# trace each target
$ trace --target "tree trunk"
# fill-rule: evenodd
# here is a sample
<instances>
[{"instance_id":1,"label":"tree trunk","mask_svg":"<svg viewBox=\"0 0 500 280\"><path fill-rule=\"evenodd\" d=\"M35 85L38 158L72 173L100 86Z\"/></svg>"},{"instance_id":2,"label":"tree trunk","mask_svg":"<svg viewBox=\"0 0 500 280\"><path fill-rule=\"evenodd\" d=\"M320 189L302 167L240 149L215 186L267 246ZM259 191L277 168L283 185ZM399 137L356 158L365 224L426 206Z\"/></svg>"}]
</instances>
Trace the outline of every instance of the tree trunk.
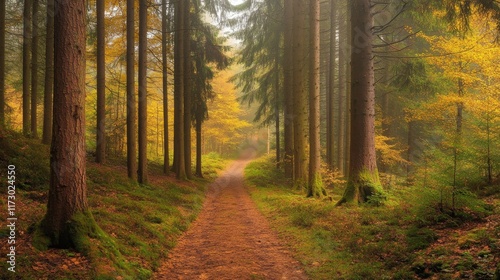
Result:
<instances>
[{"instance_id":1,"label":"tree trunk","mask_svg":"<svg viewBox=\"0 0 500 280\"><path fill-rule=\"evenodd\" d=\"M329 63L328 67L329 69L328 84L328 88L326 110L326 154L327 164L330 169L334 169L335 165L335 135L334 130L335 118L334 105L335 101L334 97L335 93L335 68L336 58L337 34L336 32L337 28L336 19L337 21L336 10L336 0L330 0L330 7L331 8L330 15L330 40Z\"/></svg>"},{"instance_id":2,"label":"tree trunk","mask_svg":"<svg viewBox=\"0 0 500 280\"><path fill-rule=\"evenodd\" d=\"M382 115L382 134L387 137L390 137L389 129L390 131L391 113L389 95L390 94L386 86L384 90L380 93L382 94L377 94L377 96L381 95L381 99L380 103ZM386 85L389 83L389 68L390 64L387 58L384 62L384 67L382 75L382 79L384 80ZM380 161L379 160L380 165L379 166L381 172L388 173L389 171L389 166ZM390 52L388 46L386 46L385 49L386 52Z\"/></svg>"},{"instance_id":3,"label":"tree trunk","mask_svg":"<svg viewBox=\"0 0 500 280\"><path fill-rule=\"evenodd\" d=\"M306 69L305 49L306 41L305 33L306 19L306 4L308 3L301 0L294 0L294 13L293 60L293 96L294 122L294 180L296 184L301 187L307 183L306 178L307 175L306 140L307 97L305 85Z\"/></svg>"},{"instance_id":4,"label":"tree trunk","mask_svg":"<svg viewBox=\"0 0 500 280\"><path fill-rule=\"evenodd\" d=\"M81 0L66 1L58 0L56 4L58 13L55 14L55 56L53 137L51 147L50 189L46 215L42 224L45 233L50 237L52 246L59 247L75 247L81 251L81 238L85 237L89 232L95 230L95 223L92 216L88 210L86 181L85 136L85 62L86 45L85 1Z\"/></svg>"},{"instance_id":5,"label":"tree trunk","mask_svg":"<svg viewBox=\"0 0 500 280\"><path fill-rule=\"evenodd\" d=\"M126 56L127 64L126 68L127 84L127 161L128 177L135 180L137 177L137 140L135 117L136 119L135 88L135 34L134 12L135 8L134 4L134 0L127 0L127 58Z\"/></svg>"},{"instance_id":6,"label":"tree trunk","mask_svg":"<svg viewBox=\"0 0 500 280\"><path fill-rule=\"evenodd\" d=\"M276 167L279 168L281 163L281 158L280 127L280 102L279 85L280 81L279 76L279 52L276 52L275 63L275 68L276 74L275 83L274 87L275 87L275 130L276 137L275 135L276 156Z\"/></svg>"},{"instance_id":7,"label":"tree trunk","mask_svg":"<svg viewBox=\"0 0 500 280\"><path fill-rule=\"evenodd\" d=\"M105 163L106 143L106 129L105 120L106 116L105 103L105 31L105 0L96 0L96 9L97 23L96 27L97 35L97 49L96 53L97 63L97 72L96 76L97 86L97 117L96 140L96 163Z\"/></svg>"},{"instance_id":8,"label":"tree trunk","mask_svg":"<svg viewBox=\"0 0 500 280\"><path fill-rule=\"evenodd\" d=\"M351 106L352 78L351 55L347 55L346 58L347 60L345 64L346 66L346 79L345 104L345 132L344 146L345 144L344 155L344 177L349 176L350 153L351 145ZM347 1L346 8L346 41L351 42L353 36L351 26L347 24L351 18L352 12L350 8L350 3L351 2ZM352 48L349 44L345 47L347 51L346 54L350 54L352 52Z\"/></svg>"},{"instance_id":9,"label":"tree trunk","mask_svg":"<svg viewBox=\"0 0 500 280\"><path fill-rule=\"evenodd\" d=\"M46 14L47 18L46 25L46 37L45 66L44 96L44 112L43 127L42 142L45 144L50 144L52 137L53 92L54 66L54 0L47 0Z\"/></svg>"},{"instance_id":10,"label":"tree trunk","mask_svg":"<svg viewBox=\"0 0 500 280\"><path fill-rule=\"evenodd\" d=\"M0 130L6 126L5 118L5 61L5 15L6 1L2 0L0 2Z\"/></svg>"},{"instance_id":11,"label":"tree trunk","mask_svg":"<svg viewBox=\"0 0 500 280\"><path fill-rule=\"evenodd\" d=\"M345 106L347 84L346 77L346 72L347 68L346 57L348 52L347 35L346 37L347 30L347 26L346 22L347 15L342 16L344 17L339 17L339 33L338 37L339 45L339 57L338 66L339 70L338 75L339 84L338 103L338 109L337 120L338 124L337 151L337 167L341 174L345 174L345 159L346 147L345 143L346 137L346 104Z\"/></svg>"},{"instance_id":12,"label":"tree trunk","mask_svg":"<svg viewBox=\"0 0 500 280\"><path fill-rule=\"evenodd\" d=\"M407 174L407 183L409 186L413 185L414 181L414 171L413 164L414 166L415 143L415 139L414 141L416 130L416 122L414 121L409 121L408 123L408 127L407 158L406 170Z\"/></svg>"},{"instance_id":13,"label":"tree trunk","mask_svg":"<svg viewBox=\"0 0 500 280\"><path fill-rule=\"evenodd\" d=\"M174 51L174 159L173 163L174 171L178 179L186 179L184 144L184 80L185 71L184 66L185 62L184 43L185 39L184 34L185 25L184 14L185 10L184 6L186 5L185 1L177 1L175 4L175 24Z\"/></svg>"},{"instance_id":14,"label":"tree trunk","mask_svg":"<svg viewBox=\"0 0 500 280\"><path fill-rule=\"evenodd\" d=\"M453 173L452 208L453 214L455 210L456 193L458 186L458 181L457 177L459 172L459 164L460 160L459 156L461 148L462 136L463 113L464 105L461 101L456 104L457 111L456 118L456 132L454 141L453 154L454 158L453 169ZM458 93L459 97L463 97L465 92L464 83L463 79L459 77L458 82ZM460 71L463 71L462 63L460 63Z\"/></svg>"},{"instance_id":15,"label":"tree trunk","mask_svg":"<svg viewBox=\"0 0 500 280\"><path fill-rule=\"evenodd\" d=\"M351 25L352 35L351 44L352 48L351 63L351 75L352 79L351 86L351 138L349 172L347 186L344 194L339 204L346 202L362 203L367 201L372 197L382 195L382 188L380 184L376 161L375 144L375 106L374 75L372 45L372 31L373 21L371 11L371 0L355 0L351 2L351 9L356 12L351 14Z\"/></svg>"},{"instance_id":16,"label":"tree trunk","mask_svg":"<svg viewBox=\"0 0 500 280\"><path fill-rule=\"evenodd\" d=\"M168 174L170 168L169 163L169 144L168 121L168 56L167 58L168 50L167 39L168 33L167 10L167 0L162 0L162 68L163 74L162 78L163 94L163 108L164 136L163 140L164 154L164 161L163 170L164 174Z\"/></svg>"},{"instance_id":17,"label":"tree trunk","mask_svg":"<svg viewBox=\"0 0 500 280\"><path fill-rule=\"evenodd\" d=\"M31 54L30 50L31 46L32 30L32 12L33 0L25 0L24 4L23 19L23 86L23 92L22 96L23 108L23 134L26 136L30 136L30 132L31 128L30 123L30 97L31 75Z\"/></svg>"},{"instance_id":18,"label":"tree trunk","mask_svg":"<svg viewBox=\"0 0 500 280\"><path fill-rule=\"evenodd\" d=\"M202 154L202 148L201 150L202 144L202 115L197 115L196 122L196 168L195 175L198 177L203 178L202 167L202 162L201 158Z\"/></svg>"},{"instance_id":19,"label":"tree trunk","mask_svg":"<svg viewBox=\"0 0 500 280\"><path fill-rule=\"evenodd\" d=\"M32 52L32 56L31 61L32 61L31 74L31 126L30 131L32 138L38 138L37 123L38 87L38 56L39 34L38 22L39 0L33 0L32 19L32 44L31 48Z\"/></svg>"},{"instance_id":20,"label":"tree trunk","mask_svg":"<svg viewBox=\"0 0 500 280\"><path fill-rule=\"evenodd\" d=\"M138 104L138 140L139 144L138 148L139 152L138 167L138 182L144 184L148 182L147 165L147 51L148 53L147 44L147 0L139 0L139 59L138 78L139 97Z\"/></svg>"},{"instance_id":21,"label":"tree trunk","mask_svg":"<svg viewBox=\"0 0 500 280\"><path fill-rule=\"evenodd\" d=\"M294 118L293 111L293 47L293 0L285 0L284 11L285 24L284 41L284 59L283 63L284 73L283 99L284 101L283 105L284 117L284 164L285 176L288 178L293 178L293 149L294 151L293 142L293 122Z\"/></svg>"},{"instance_id":22,"label":"tree trunk","mask_svg":"<svg viewBox=\"0 0 500 280\"><path fill-rule=\"evenodd\" d=\"M310 38L309 40L310 44L309 48L311 52L309 68L309 147L309 170L308 197L319 197L326 195L321 176L321 158L320 135L320 6L319 0L310 0Z\"/></svg>"},{"instance_id":23,"label":"tree trunk","mask_svg":"<svg viewBox=\"0 0 500 280\"><path fill-rule=\"evenodd\" d=\"M191 144L192 110L192 104L191 75L192 71L191 54L191 49L190 47L191 43L190 20L190 12L191 2L190 0L186 0L183 13L184 26L183 34L184 38L184 81L183 79L184 85L184 139L185 171L187 179L191 179L192 175L191 162Z\"/></svg>"},{"instance_id":24,"label":"tree trunk","mask_svg":"<svg viewBox=\"0 0 500 280\"><path fill-rule=\"evenodd\" d=\"M487 115L486 131L487 135L487 182L490 186L493 182L493 168L491 150L491 136L490 121L491 121L490 117L490 113L488 110Z\"/></svg>"}]
</instances>

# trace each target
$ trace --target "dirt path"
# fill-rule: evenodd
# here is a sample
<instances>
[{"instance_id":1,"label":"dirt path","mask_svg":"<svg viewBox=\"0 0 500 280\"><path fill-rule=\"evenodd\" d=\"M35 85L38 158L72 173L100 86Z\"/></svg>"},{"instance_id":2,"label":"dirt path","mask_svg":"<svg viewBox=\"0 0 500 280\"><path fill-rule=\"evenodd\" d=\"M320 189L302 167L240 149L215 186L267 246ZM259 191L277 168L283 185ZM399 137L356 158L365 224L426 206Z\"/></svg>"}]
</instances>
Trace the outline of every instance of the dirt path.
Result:
<instances>
[{"instance_id":1,"label":"dirt path","mask_svg":"<svg viewBox=\"0 0 500 280\"><path fill-rule=\"evenodd\" d=\"M244 159L236 161L211 185L202 211L197 219L190 228L181 238L177 246L171 253L168 259L160 268L154 279L229 279L233 280L248 279L307 279L299 264L282 245L264 217L259 213L244 186L243 179L243 171L251 156L247 154Z\"/></svg>"}]
</instances>

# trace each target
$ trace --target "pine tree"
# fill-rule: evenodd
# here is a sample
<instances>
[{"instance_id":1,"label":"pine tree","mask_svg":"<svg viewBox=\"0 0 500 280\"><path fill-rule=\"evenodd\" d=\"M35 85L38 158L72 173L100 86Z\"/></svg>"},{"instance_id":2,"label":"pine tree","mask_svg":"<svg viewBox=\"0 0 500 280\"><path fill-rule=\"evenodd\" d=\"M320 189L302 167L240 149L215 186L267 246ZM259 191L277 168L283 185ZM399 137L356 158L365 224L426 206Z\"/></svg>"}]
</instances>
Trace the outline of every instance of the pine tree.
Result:
<instances>
[{"instance_id":1,"label":"pine tree","mask_svg":"<svg viewBox=\"0 0 500 280\"><path fill-rule=\"evenodd\" d=\"M26 136L30 136L30 132L31 128L30 123L30 97L31 75L31 48L32 26L32 12L33 0L24 0L23 19L23 84L22 104L23 124L23 134Z\"/></svg>"},{"instance_id":2,"label":"pine tree","mask_svg":"<svg viewBox=\"0 0 500 280\"><path fill-rule=\"evenodd\" d=\"M294 169L294 180L296 184L303 185L307 184L307 158L306 153L307 133L306 129L307 115L307 104L306 81L307 72L306 53L306 34L305 30L306 26L306 2L299 0L294 0L293 19L293 28L294 32L293 39L293 92L294 138L294 155L293 159Z\"/></svg>"},{"instance_id":3,"label":"pine tree","mask_svg":"<svg viewBox=\"0 0 500 280\"><path fill-rule=\"evenodd\" d=\"M85 123L85 76L86 30L85 5L85 1L81 0L56 1L58 11L55 16L54 39L55 43L54 102L54 135L51 146L50 169L50 185L47 212L41 226L50 239L52 246L66 248L81 245L82 234L88 234L95 229L95 222L88 210L86 178ZM85 248L76 248L81 250Z\"/></svg>"},{"instance_id":4,"label":"pine tree","mask_svg":"<svg viewBox=\"0 0 500 280\"><path fill-rule=\"evenodd\" d=\"M309 60L309 117L309 155L308 192L307 197L320 197L326 194L323 184L320 171L321 165L320 129L320 6L319 0L310 0L310 30L309 47L310 53Z\"/></svg>"},{"instance_id":5,"label":"pine tree","mask_svg":"<svg viewBox=\"0 0 500 280\"><path fill-rule=\"evenodd\" d=\"M185 50L185 41L186 37L184 36L185 28L185 22L184 18L186 15L186 1L179 1L175 3L175 24L174 47L174 153L173 168L178 179L186 179L185 150L184 128L185 116L184 110L185 78L184 80L186 55Z\"/></svg>"},{"instance_id":6,"label":"pine tree","mask_svg":"<svg viewBox=\"0 0 500 280\"><path fill-rule=\"evenodd\" d=\"M45 70L44 93L44 108L43 129L42 142L45 144L50 144L52 136L52 122L53 100L53 94L54 64L53 59L54 61L54 0L48 0L46 10L46 35L45 39L46 43L45 56Z\"/></svg>"},{"instance_id":7,"label":"pine tree","mask_svg":"<svg viewBox=\"0 0 500 280\"><path fill-rule=\"evenodd\" d=\"M97 32L97 49L96 53L97 63L97 72L96 76L97 86L97 116L96 139L96 163L104 163L106 156L106 110L105 106L106 90L105 82L106 84L105 67L106 67L105 60L105 0L96 0L96 6L97 22L96 26Z\"/></svg>"},{"instance_id":8,"label":"pine tree","mask_svg":"<svg viewBox=\"0 0 500 280\"><path fill-rule=\"evenodd\" d=\"M169 25L167 19L167 0L162 0L162 73L163 71L162 78L163 102L163 116L164 128L163 126L164 134L163 146L164 148L164 159L163 170L164 174L168 174L170 168L169 161L169 145L168 110L168 57L169 45L167 44L168 38Z\"/></svg>"},{"instance_id":9,"label":"pine tree","mask_svg":"<svg viewBox=\"0 0 500 280\"><path fill-rule=\"evenodd\" d=\"M135 28L134 13L135 9L134 0L127 0L127 44L126 57L127 63L126 67L127 83L127 163L128 177L135 180L137 177L137 143L136 124L135 120L136 116L135 83Z\"/></svg>"},{"instance_id":10,"label":"pine tree","mask_svg":"<svg viewBox=\"0 0 500 280\"><path fill-rule=\"evenodd\" d=\"M147 51L148 53L147 44L147 0L139 0L139 50L138 85L139 90L138 105L138 152L139 156L138 163L138 182L144 184L148 182L147 163Z\"/></svg>"},{"instance_id":11,"label":"pine tree","mask_svg":"<svg viewBox=\"0 0 500 280\"><path fill-rule=\"evenodd\" d=\"M347 202L361 203L366 202L373 196L377 196L382 195L382 189L380 184L376 161L375 144L375 103L374 80L374 70L372 44L372 35L373 20L371 10L371 0L355 0L351 2L351 11L356 11L351 14L351 29L352 35L351 44L352 46L351 57L351 136L349 169L348 182L345 192L339 204Z\"/></svg>"}]
</instances>

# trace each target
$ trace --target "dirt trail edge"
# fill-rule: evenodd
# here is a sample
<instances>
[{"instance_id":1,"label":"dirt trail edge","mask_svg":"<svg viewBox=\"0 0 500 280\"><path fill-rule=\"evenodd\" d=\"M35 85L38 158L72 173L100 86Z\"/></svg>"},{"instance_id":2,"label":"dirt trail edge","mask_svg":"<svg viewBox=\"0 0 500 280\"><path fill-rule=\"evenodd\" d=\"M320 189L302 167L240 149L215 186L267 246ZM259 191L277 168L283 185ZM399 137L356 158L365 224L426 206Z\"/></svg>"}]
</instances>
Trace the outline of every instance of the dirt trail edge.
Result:
<instances>
[{"instance_id":1,"label":"dirt trail edge","mask_svg":"<svg viewBox=\"0 0 500 280\"><path fill-rule=\"evenodd\" d=\"M163 263L153 279L229 279L233 280L246 279L307 279L299 264L284 247L270 228L268 222L257 209L244 186L243 171L252 156L248 151L241 159L234 162L209 188L206 200L201 212L189 229L180 239L177 246L173 249L165 263Z\"/></svg>"}]
</instances>

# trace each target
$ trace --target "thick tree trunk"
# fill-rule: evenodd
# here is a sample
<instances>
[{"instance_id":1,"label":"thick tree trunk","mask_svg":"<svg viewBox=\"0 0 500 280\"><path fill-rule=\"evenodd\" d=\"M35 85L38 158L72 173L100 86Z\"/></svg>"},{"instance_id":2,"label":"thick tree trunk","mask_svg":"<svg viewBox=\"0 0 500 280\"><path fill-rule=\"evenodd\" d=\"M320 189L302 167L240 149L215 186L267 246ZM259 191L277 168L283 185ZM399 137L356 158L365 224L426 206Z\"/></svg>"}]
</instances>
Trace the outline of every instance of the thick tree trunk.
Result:
<instances>
[{"instance_id":1,"label":"thick tree trunk","mask_svg":"<svg viewBox=\"0 0 500 280\"><path fill-rule=\"evenodd\" d=\"M337 32L336 34L337 27L336 4L337 0L330 0L330 7L331 8L330 15L330 40L329 61L328 65L329 71L326 71L329 73L328 78L328 88L326 110L326 158L329 169L334 169L335 165L335 134L334 129L335 125L335 116L334 107L335 101L334 97L335 93L335 66L337 55L336 56L337 38Z\"/></svg>"},{"instance_id":2,"label":"thick tree trunk","mask_svg":"<svg viewBox=\"0 0 500 280\"><path fill-rule=\"evenodd\" d=\"M96 65L97 69L96 79L97 83L97 117L96 140L96 163L105 163L106 143L106 128L105 121L106 123L105 97L106 99L105 90L105 20L105 0L96 0L96 4L97 24L96 28L97 34L97 50L96 55L97 61Z\"/></svg>"},{"instance_id":3,"label":"thick tree trunk","mask_svg":"<svg viewBox=\"0 0 500 280\"><path fill-rule=\"evenodd\" d=\"M294 0L294 17L293 56L293 90L294 130L294 178L295 184L301 187L306 185L307 167L306 147L307 137L306 125L307 113L307 95L305 86L306 72L307 66L305 56L306 39L305 35L306 21L306 4L308 3L301 0Z\"/></svg>"},{"instance_id":4,"label":"thick tree trunk","mask_svg":"<svg viewBox=\"0 0 500 280\"><path fill-rule=\"evenodd\" d=\"M283 105L284 117L284 164L285 176L288 178L293 178L293 149L294 151L293 142L293 122L294 118L293 111L293 36L293 0L285 0L284 11L285 24L284 41L284 59L283 63L284 73L283 99L284 101Z\"/></svg>"},{"instance_id":5,"label":"thick tree trunk","mask_svg":"<svg viewBox=\"0 0 500 280\"><path fill-rule=\"evenodd\" d=\"M351 75L352 79L351 86L351 139L349 173L347 186L343 197L338 203L350 202L359 203L367 202L372 197L376 195L382 195L382 189L380 184L376 161L375 144L375 106L374 75L372 45L372 31L373 21L370 8L371 4L371 0L355 0L351 2L351 9L356 12L352 13L351 24L352 36Z\"/></svg>"},{"instance_id":6,"label":"thick tree trunk","mask_svg":"<svg viewBox=\"0 0 500 280\"><path fill-rule=\"evenodd\" d=\"M192 103L191 76L192 70L191 53L191 49L190 14L191 0L186 0L183 13L184 26L183 34L184 38L184 86L184 141L185 171L187 179L191 179L192 177L191 143L192 113Z\"/></svg>"},{"instance_id":7,"label":"thick tree trunk","mask_svg":"<svg viewBox=\"0 0 500 280\"><path fill-rule=\"evenodd\" d=\"M169 149L168 110L168 56L167 58L168 50L167 40L168 34L167 9L167 0L162 0L162 68L163 76L162 74L163 97L163 118L164 128L163 126L164 134L163 142L164 152L164 161L163 170L164 174L168 174L170 169L169 162Z\"/></svg>"},{"instance_id":8,"label":"thick tree trunk","mask_svg":"<svg viewBox=\"0 0 500 280\"><path fill-rule=\"evenodd\" d=\"M30 123L30 97L31 75L31 53L32 23L32 8L33 4L32 0L24 0L23 23L23 85L22 104L23 110L22 114L23 124L23 134L26 136L30 136L30 132L31 128Z\"/></svg>"},{"instance_id":9,"label":"thick tree trunk","mask_svg":"<svg viewBox=\"0 0 500 280\"><path fill-rule=\"evenodd\" d=\"M310 41L309 75L309 155L309 168L308 197L319 197L326 195L321 176L321 158L320 135L320 6L319 0L310 0Z\"/></svg>"},{"instance_id":10,"label":"thick tree trunk","mask_svg":"<svg viewBox=\"0 0 500 280\"><path fill-rule=\"evenodd\" d=\"M174 158L173 163L174 171L178 179L186 179L184 144L184 80L185 71L184 66L185 61L184 44L185 37L184 36L185 23L184 16L185 10L184 6L186 5L185 1L177 1L175 4L175 24L174 51Z\"/></svg>"},{"instance_id":11,"label":"thick tree trunk","mask_svg":"<svg viewBox=\"0 0 500 280\"><path fill-rule=\"evenodd\" d=\"M86 46L85 1L81 0L66 1L56 0L57 12L55 16L55 61L54 94L54 112L53 135L51 149L50 189L46 216L42 224L45 232L51 239L52 246L59 247L76 247L81 250L81 239L85 235L94 230L95 223L91 215L88 211L86 180L85 139L85 60Z\"/></svg>"},{"instance_id":12,"label":"thick tree trunk","mask_svg":"<svg viewBox=\"0 0 500 280\"><path fill-rule=\"evenodd\" d=\"M53 92L54 66L54 0L47 0L46 15L47 18L46 23L46 32L45 69L44 94L44 112L43 127L42 142L45 144L50 144L52 137Z\"/></svg>"},{"instance_id":13,"label":"thick tree trunk","mask_svg":"<svg viewBox=\"0 0 500 280\"><path fill-rule=\"evenodd\" d=\"M0 130L5 127L6 123L5 118L5 60L5 15L6 1L2 0L0 2Z\"/></svg>"},{"instance_id":14,"label":"thick tree trunk","mask_svg":"<svg viewBox=\"0 0 500 280\"><path fill-rule=\"evenodd\" d=\"M38 90L38 59L39 31L38 24L39 0L33 0L32 19L32 44L31 48L32 52L31 83L31 125L30 131L32 138L38 138L37 121Z\"/></svg>"},{"instance_id":15,"label":"thick tree trunk","mask_svg":"<svg viewBox=\"0 0 500 280\"><path fill-rule=\"evenodd\" d=\"M127 64L126 68L127 82L127 161L128 177L135 180L137 177L137 138L135 118L136 118L135 83L135 31L134 12L135 8L134 4L134 0L127 0L127 58L126 56Z\"/></svg>"},{"instance_id":16,"label":"thick tree trunk","mask_svg":"<svg viewBox=\"0 0 500 280\"><path fill-rule=\"evenodd\" d=\"M144 184L148 182L147 165L147 51L148 53L147 44L147 0L139 0L139 57L138 80L139 97L138 104L138 150L139 155L138 164L138 182Z\"/></svg>"}]
</instances>

